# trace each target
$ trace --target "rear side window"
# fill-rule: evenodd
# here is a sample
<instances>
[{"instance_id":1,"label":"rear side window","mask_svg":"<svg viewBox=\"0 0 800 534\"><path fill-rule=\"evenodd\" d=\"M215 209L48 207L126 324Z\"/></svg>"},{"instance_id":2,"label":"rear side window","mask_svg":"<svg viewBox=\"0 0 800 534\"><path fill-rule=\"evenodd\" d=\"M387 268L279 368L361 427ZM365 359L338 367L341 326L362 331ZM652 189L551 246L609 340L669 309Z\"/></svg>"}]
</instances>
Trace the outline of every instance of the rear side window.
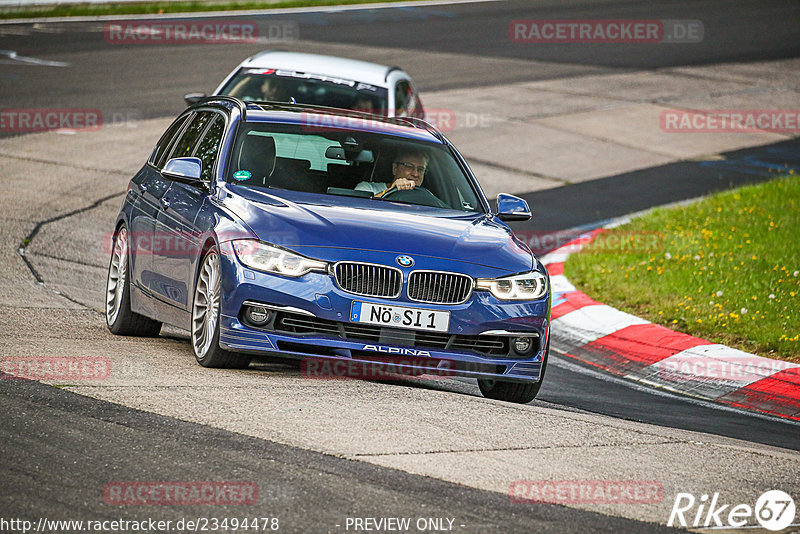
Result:
<instances>
[{"instance_id":1,"label":"rear side window","mask_svg":"<svg viewBox=\"0 0 800 534\"><path fill-rule=\"evenodd\" d=\"M198 141L205 128L214 115L213 112L205 111L196 114L189 125L184 130L171 152L170 158L191 157Z\"/></svg>"},{"instance_id":2,"label":"rear side window","mask_svg":"<svg viewBox=\"0 0 800 534\"><path fill-rule=\"evenodd\" d=\"M225 119L220 115L216 113L202 140L197 147L194 156L200 159L202 164L201 178L205 181L211 181L214 167L218 154L225 128Z\"/></svg>"},{"instance_id":3,"label":"rear side window","mask_svg":"<svg viewBox=\"0 0 800 534\"><path fill-rule=\"evenodd\" d=\"M421 102L419 98L418 94L413 92L413 86L412 89L412 93L410 101L408 108L408 115L412 117L424 118L424 110Z\"/></svg>"},{"instance_id":4,"label":"rear side window","mask_svg":"<svg viewBox=\"0 0 800 534\"><path fill-rule=\"evenodd\" d=\"M411 94L411 88L409 82L406 80L401 80L396 84L395 93L395 111L396 115L403 115L407 110Z\"/></svg>"},{"instance_id":5,"label":"rear side window","mask_svg":"<svg viewBox=\"0 0 800 534\"><path fill-rule=\"evenodd\" d=\"M172 145L174 140L191 115L186 115L174 121L174 122L162 136L157 145L149 162L160 169L164 166L169 147Z\"/></svg>"}]
</instances>

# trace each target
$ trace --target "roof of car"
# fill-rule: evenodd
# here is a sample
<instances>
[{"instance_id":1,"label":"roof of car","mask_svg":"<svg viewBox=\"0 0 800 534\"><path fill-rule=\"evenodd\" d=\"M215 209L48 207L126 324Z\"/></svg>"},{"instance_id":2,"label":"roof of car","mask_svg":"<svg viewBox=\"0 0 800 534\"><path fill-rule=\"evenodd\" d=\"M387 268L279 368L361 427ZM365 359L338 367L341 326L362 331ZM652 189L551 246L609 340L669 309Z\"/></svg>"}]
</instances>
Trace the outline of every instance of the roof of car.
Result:
<instances>
[{"instance_id":1,"label":"roof of car","mask_svg":"<svg viewBox=\"0 0 800 534\"><path fill-rule=\"evenodd\" d=\"M305 125L309 130L318 129L322 131L327 130L347 130L367 132L402 137L436 143L443 143L443 139L436 130L420 121L413 119L395 119L331 108L318 108L287 104L261 104L247 103L246 122L275 122L279 123Z\"/></svg>"},{"instance_id":2,"label":"roof of car","mask_svg":"<svg viewBox=\"0 0 800 534\"><path fill-rule=\"evenodd\" d=\"M363 131L403 137L444 144L448 143L444 136L432 125L421 119L410 117L388 117L351 110L321 106L280 102L262 102L246 101L226 95L209 96L187 108L187 112L208 107L223 107L229 110L238 108L244 122L268 122L304 125L309 129Z\"/></svg>"},{"instance_id":3,"label":"roof of car","mask_svg":"<svg viewBox=\"0 0 800 534\"><path fill-rule=\"evenodd\" d=\"M302 53L274 51L263 51L245 60L240 66L254 68L268 68L283 69L356 81L382 87L387 87L386 79L389 72L398 68L367 62L331 56Z\"/></svg>"}]
</instances>

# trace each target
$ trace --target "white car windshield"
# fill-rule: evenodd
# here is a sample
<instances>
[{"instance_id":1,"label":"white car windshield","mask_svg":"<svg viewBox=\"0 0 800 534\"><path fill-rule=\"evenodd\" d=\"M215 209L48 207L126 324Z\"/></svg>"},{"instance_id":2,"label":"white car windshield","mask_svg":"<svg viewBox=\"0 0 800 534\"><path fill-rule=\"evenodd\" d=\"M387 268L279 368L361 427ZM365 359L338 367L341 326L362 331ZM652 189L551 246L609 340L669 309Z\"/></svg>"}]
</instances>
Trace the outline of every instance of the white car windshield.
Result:
<instances>
[{"instance_id":1,"label":"white car windshield","mask_svg":"<svg viewBox=\"0 0 800 534\"><path fill-rule=\"evenodd\" d=\"M226 84L218 94L233 96L246 101L266 101L289 102L293 99L297 103L356 110L382 115L386 115L388 94L387 89L355 81L286 70L242 68Z\"/></svg>"}]
</instances>

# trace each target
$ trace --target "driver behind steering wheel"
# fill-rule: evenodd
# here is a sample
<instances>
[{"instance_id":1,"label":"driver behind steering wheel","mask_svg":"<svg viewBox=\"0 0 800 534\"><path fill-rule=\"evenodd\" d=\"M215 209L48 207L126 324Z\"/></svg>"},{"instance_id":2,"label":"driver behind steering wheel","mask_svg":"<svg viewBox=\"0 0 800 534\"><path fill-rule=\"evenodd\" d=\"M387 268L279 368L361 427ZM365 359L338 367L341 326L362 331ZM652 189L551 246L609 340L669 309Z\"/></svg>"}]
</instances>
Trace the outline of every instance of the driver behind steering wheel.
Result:
<instances>
[{"instance_id":1,"label":"driver behind steering wheel","mask_svg":"<svg viewBox=\"0 0 800 534\"><path fill-rule=\"evenodd\" d=\"M410 150L399 152L392 165L393 180L391 184L382 182L361 182L354 188L358 190L371 191L376 197L380 197L385 193L393 188L400 190L411 190L415 187L419 187L423 182L428 163L428 155L423 152Z\"/></svg>"}]
</instances>

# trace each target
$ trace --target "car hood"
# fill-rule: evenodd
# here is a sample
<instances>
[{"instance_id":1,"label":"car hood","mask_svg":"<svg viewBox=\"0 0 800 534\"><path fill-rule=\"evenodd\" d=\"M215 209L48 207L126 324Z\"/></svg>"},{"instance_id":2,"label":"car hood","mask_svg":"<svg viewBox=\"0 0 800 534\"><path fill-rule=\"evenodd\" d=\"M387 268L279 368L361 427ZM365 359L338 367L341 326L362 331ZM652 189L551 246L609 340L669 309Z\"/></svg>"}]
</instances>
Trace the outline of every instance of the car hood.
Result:
<instances>
[{"instance_id":1,"label":"car hood","mask_svg":"<svg viewBox=\"0 0 800 534\"><path fill-rule=\"evenodd\" d=\"M233 185L224 201L226 207L243 220L261 240L325 261L356 260L392 264L396 255L409 255L416 258L418 268L425 268L419 258L439 259L438 268L442 268L441 261L466 263L491 269L491 276L529 271L535 262L529 249L515 238L508 227L484 214L469 214L375 200L308 194L285 191L265 191Z\"/></svg>"}]
</instances>

